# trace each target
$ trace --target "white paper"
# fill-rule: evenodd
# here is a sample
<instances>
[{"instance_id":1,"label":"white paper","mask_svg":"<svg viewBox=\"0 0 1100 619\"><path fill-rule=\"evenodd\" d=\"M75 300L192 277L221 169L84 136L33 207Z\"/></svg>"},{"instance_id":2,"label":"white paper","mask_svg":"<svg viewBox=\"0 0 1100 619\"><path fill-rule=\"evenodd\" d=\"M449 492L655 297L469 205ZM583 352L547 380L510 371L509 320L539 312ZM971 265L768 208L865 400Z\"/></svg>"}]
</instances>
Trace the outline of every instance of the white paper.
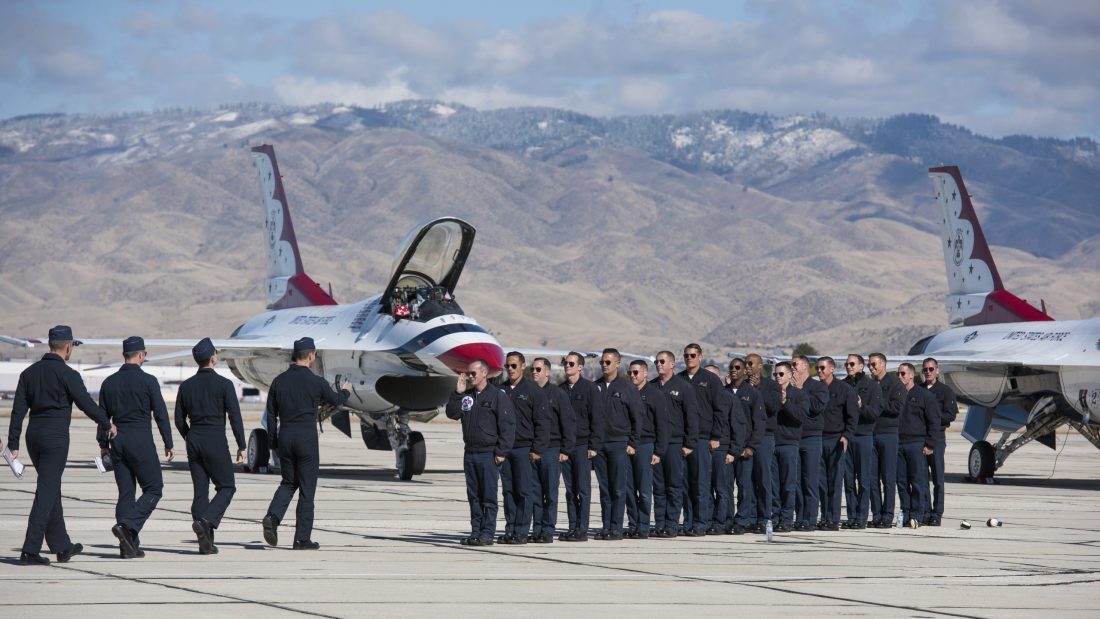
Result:
<instances>
[{"instance_id":1,"label":"white paper","mask_svg":"<svg viewBox=\"0 0 1100 619\"><path fill-rule=\"evenodd\" d=\"M103 458L100 456L94 456L94 463L100 473L106 473L106 468L103 462Z\"/></svg>"},{"instance_id":2,"label":"white paper","mask_svg":"<svg viewBox=\"0 0 1100 619\"><path fill-rule=\"evenodd\" d=\"M16 478L22 478L25 467L25 465L12 456L12 454L8 447L5 447L1 455L12 471Z\"/></svg>"}]
</instances>

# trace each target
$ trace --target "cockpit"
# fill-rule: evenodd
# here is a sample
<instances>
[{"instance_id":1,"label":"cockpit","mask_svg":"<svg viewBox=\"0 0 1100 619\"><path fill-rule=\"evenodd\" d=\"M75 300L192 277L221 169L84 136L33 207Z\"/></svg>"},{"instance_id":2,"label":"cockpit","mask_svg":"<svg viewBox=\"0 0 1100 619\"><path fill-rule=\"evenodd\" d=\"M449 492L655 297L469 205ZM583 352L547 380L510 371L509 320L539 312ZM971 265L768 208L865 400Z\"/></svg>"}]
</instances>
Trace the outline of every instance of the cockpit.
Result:
<instances>
[{"instance_id":1,"label":"cockpit","mask_svg":"<svg viewBox=\"0 0 1100 619\"><path fill-rule=\"evenodd\" d=\"M387 294L383 299L383 311L397 320L403 319L425 321L443 315L464 314L454 297L454 290L472 246L475 233L474 228L464 221L449 216L425 222L411 231L396 252Z\"/></svg>"},{"instance_id":2,"label":"cockpit","mask_svg":"<svg viewBox=\"0 0 1100 619\"><path fill-rule=\"evenodd\" d=\"M442 286L399 286L392 291L391 301L392 313L395 319L405 319L423 322L445 315L463 315L463 311L457 302L447 289Z\"/></svg>"}]
</instances>

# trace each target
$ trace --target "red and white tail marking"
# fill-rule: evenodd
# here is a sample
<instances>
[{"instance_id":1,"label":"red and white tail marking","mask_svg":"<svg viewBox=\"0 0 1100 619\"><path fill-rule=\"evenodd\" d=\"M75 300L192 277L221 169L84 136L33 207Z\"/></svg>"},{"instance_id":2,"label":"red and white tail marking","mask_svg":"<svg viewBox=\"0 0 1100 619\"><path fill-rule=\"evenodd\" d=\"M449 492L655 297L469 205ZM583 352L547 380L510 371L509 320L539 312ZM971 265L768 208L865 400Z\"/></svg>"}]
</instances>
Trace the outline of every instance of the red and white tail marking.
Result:
<instances>
[{"instance_id":1,"label":"red and white tail marking","mask_svg":"<svg viewBox=\"0 0 1100 619\"><path fill-rule=\"evenodd\" d=\"M1053 320L1044 311L1037 309L1004 288L969 195L966 190L958 166L947 166L928 169L936 195L936 199L941 208L944 259L947 275L948 291L945 301L951 324L977 325L1010 322Z\"/></svg>"},{"instance_id":2,"label":"red and white tail marking","mask_svg":"<svg viewBox=\"0 0 1100 619\"><path fill-rule=\"evenodd\" d=\"M283 309L297 307L336 304L335 300L314 281L304 271L283 187L279 173L273 146L263 145L252 148L254 166L257 170L260 189L266 216L266 230L268 273L266 283L268 309Z\"/></svg>"}]
</instances>

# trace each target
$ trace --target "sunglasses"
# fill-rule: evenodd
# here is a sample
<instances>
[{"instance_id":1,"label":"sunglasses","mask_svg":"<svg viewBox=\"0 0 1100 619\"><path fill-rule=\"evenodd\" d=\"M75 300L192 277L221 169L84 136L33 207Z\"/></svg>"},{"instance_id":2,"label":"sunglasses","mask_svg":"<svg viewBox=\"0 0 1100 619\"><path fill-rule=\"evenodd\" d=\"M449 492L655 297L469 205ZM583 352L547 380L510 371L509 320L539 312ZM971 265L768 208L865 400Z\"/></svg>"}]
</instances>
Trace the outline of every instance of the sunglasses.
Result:
<instances>
[{"instance_id":1,"label":"sunglasses","mask_svg":"<svg viewBox=\"0 0 1100 619\"><path fill-rule=\"evenodd\" d=\"M776 372L775 375L777 377L783 377L787 375L787 373L785 372Z\"/></svg>"},{"instance_id":2,"label":"sunglasses","mask_svg":"<svg viewBox=\"0 0 1100 619\"><path fill-rule=\"evenodd\" d=\"M577 366L577 363L573 361L567 361L562 363L562 365L566 367L573 367Z\"/></svg>"},{"instance_id":3,"label":"sunglasses","mask_svg":"<svg viewBox=\"0 0 1100 619\"><path fill-rule=\"evenodd\" d=\"M845 366L848 367L856 367L858 363L849 361L850 362L846 362Z\"/></svg>"},{"instance_id":4,"label":"sunglasses","mask_svg":"<svg viewBox=\"0 0 1100 619\"><path fill-rule=\"evenodd\" d=\"M728 369L732 372L737 372L742 370L744 368L741 366L732 366Z\"/></svg>"},{"instance_id":5,"label":"sunglasses","mask_svg":"<svg viewBox=\"0 0 1100 619\"><path fill-rule=\"evenodd\" d=\"M519 364L508 364L505 366L509 369L517 369L520 367Z\"/></svg>"},{"instance_id":6,"label":"sunglasses","mask_svg":"<svg viewBox=\"0 0 1100 619\"><path fill-rule=\"evenodd\" d=\"M667 363L669 361L665 359L657 359L656 361L655 359L655 364L659 365L663 365Z\"/></svg>"},{"instance_id":7,"label":"sunglasses","mask_svg":"<svg viewBox=\"0 0 1100 619\"><path fill-rule=\"evenodd\" d=\"M615 362L611 360L602 360L601 359L600 364L606 366L612 365Z\"/></svg>"},{"instance_id":8,"label":"sunglasses","mask_svg":"<svg viewBox=\"0 0 1100 619\"><path fill-rule=\"evenodd\" d=\"M910 374L908 372L902 371L899 370L897 373L898 376L903 377L907 376Z\"/></svg>"},{"instance_id":9,"label":"sunglasses","mask_svg":"<svg viewBox=\"0 0 1100 619\"><path fill-rule=\"evenodd\" d=\"M684 352L683 357L687 359L694 359L699 356L698 353L685 353Z\"/></svg>"},{"instance_id":10,"label":"sunglasses","mask_svg":"<svg viewBox=\"0 0 1100 619\"><path fill-rule=\"evenodd\" d=\"M637 376L641 374L643 374L643 372L639 370L632 370L628 373L632 376Z\"/></svg>"},{"instance_id":11,"label":"sunglasses","mask_svg":"<svg viewBox=\"0 0 1100 619\"><path fill-rule=\"evenodd\" d=\"M824 372L828 369L826 365L818 365L820 366L816 366L816 370L819 372Z\"/></svg>"},{"instance_id":12,"label":"sunglasses","mask_svg":"<svg viewBox=\"0 0 1100 619\"><path fill-rule=\"evenodd\" d=\"M923 374L924 373L934 373L936 369L936 368L927 367L922 369Z\"/></svg>"},{"instance_id":13,"label":"sunglasses","mask_svg":"<svg viewBox=\"0 0 1100 619\"><path fill-rule=\"evenodd\" d=\"M756 363L752 361L746 361L746 365L750 367L752 367L756 365Z\"/></svg>"},{"instance_id":14,"label":"sunglasses","mask_svg":"<svg viewBox=\"0 0 1100 619\"><path fill-rule=\"evenodd\" d=\"M476 376L476 372L471 371L465 373L466 376L471 379L475 377Z\"/></svg>"},{"instance_id":15,"label":"sunglasses","mask_svg":"<svg viewBox=\"0 0 1100 619\"><path fill-rule=\"evenodd\" d=\"M540 373L544 371L545 370L541 367L540 367L537 366L532 368L532 372L535 373Z\"/></svg>"},{"instance_id":16,"label":"sunglasses","mask_svg":"<svg viewBox=\"0 0 1100 619\"><path fill-rule=\"evenodd\" d=\"M874 361L872 361L868 363L868 366L873 369L879 367L879 363Z\"/></svg>"}]
</instances>

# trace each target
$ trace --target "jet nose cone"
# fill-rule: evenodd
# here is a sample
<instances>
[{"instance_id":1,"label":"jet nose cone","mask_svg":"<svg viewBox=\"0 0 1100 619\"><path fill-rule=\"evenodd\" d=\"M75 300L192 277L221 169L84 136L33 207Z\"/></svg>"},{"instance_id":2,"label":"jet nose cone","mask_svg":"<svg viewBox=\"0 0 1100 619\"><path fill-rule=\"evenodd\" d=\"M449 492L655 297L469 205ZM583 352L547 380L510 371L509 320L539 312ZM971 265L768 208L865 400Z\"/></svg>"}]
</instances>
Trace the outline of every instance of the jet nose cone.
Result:
<instances>
[{"instance_id":1,"label":"jet nose cone","mask_svg":"<svg viewBox=\"0 0 1100 619\"><path fill-rule=\"evenodd\" d=\"M483 342L477 342L458 345L439 355L438 359L457 374L467 371L469 364L474 361L480 359L488 363L490 367L490 375L494 375L502 369L504 364L503 350L497 343Z\"/></svg>"}]
</instances>

